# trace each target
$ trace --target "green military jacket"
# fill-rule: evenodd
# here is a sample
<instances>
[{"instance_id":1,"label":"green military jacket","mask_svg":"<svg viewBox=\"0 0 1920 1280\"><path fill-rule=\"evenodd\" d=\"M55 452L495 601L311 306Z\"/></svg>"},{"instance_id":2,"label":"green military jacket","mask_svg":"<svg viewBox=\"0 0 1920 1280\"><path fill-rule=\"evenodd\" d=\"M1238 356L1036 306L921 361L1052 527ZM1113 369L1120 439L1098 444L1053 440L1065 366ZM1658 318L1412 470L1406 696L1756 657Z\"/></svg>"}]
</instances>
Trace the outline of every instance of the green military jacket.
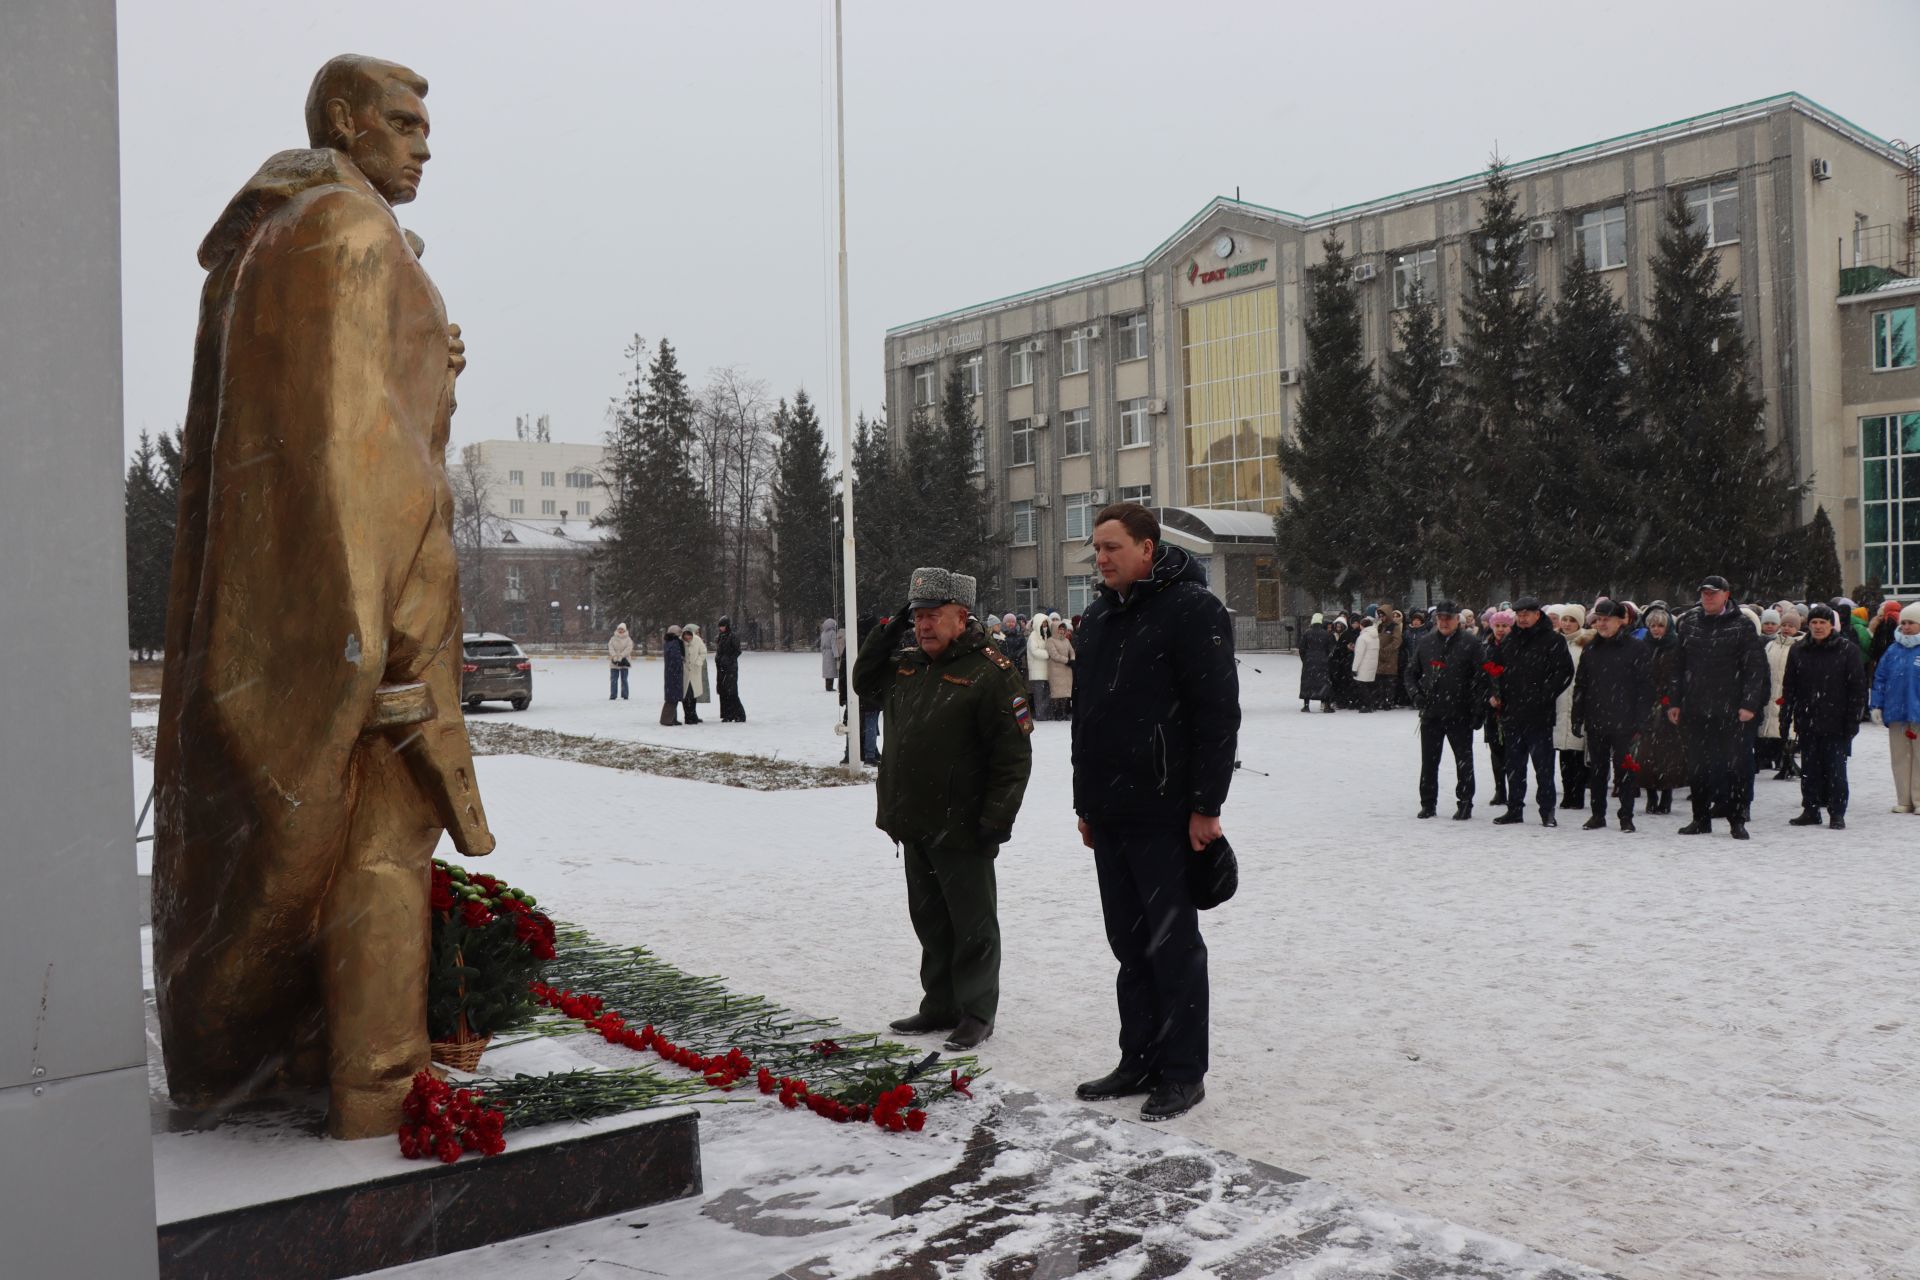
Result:
<instances>
[{"instance_id":1,"label":"green military jacket","mask_svg":"<svg viewBox=\"0 0 1920 1280\"><path fill-rule=\"evenodd\" d=\"M994 855L998 843L987 833L1011 833L1031 774L1033 721L1024 686L1011 662L989 643L983 631L973 623L937 658L930 658L911 637L876 627L861 647L851 676L855 692L863 699L884 699L884 749L879 774L876 825L894 840L929 850L971 851Z\"/></svg>"}]
</instances>

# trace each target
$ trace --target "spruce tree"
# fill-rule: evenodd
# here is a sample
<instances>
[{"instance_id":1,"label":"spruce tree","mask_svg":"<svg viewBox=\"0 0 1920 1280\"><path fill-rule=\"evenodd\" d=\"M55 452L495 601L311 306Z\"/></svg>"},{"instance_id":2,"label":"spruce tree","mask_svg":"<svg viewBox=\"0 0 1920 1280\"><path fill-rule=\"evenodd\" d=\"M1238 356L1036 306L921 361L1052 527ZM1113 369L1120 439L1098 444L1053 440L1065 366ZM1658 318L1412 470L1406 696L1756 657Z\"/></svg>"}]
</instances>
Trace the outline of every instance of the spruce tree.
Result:
<instances>
[{"instance_id":1,"label":"spruce tree","mask_svg":"<svg viewBox=\"0 0 1920 1280\"><path fill-rule=\"evenodd\" d=\"M1367 537L1372 544L1374 594L1399 598L1415 578L1450 581L1471 578L1476 545L1466 536L1475 521L1474 510L1461 504L1458 485L1472 474L1473 440L1460 430L1452 408L1457 392L1453 371L1444 361L1444 334L1436 305L1417 284L1397 321L1398 346L1388 353L1381 382L1379 439L1372 450L1373 497L1364 510Z\"/></svg>"},{"instance_id":2,"label":"spruce tree","mask_svg":"<svg viewBox=\"0 0 1920 1280\"><path fill-rule=\"evenodd\" d=\"M1644 427L1666 521L1648 541L1643 560L1653 587L1686 592L1706 573L1724 573L1739 590L1751 589L1765 572L1774 538L1787 527L1802 487L1788 476L1780 448L1767 443L1762 416L1764 400L1749 383L1744 332L1733 302L1733 284L1720 282L1717 259L1704 230L1694 228L1680 191L1674 191L1665 209L1651 270L1654 297L1635 342L1636 409Z\"/></svg>"},{"instance_id":3,"label":"spruce tree","mask_svg":"<svg viewBox=\"0 0 1920 1280\"><path fill-rule=\"evenodd\" d=\"M1542 506L1551 518L1563 511L1568 539L1545 542L1561 554L1541 563L1537 583L1565 594L1605 589L1618 592L1641 581L1636 564L1656 528L1645 480L1655 466L1635 428L1631 404L1631 372L1627 363L1633 334L1628 316L1605 280L1576 252L1570 255L1557 303L1546 326L1540 354L1543 385L1547 388L1544 439L1554 464L1548 470Z\"/></svg>"},{"instance_id":4,"label":"spruce tree","mask_svg":"<svg viewBox=\"0 0 1920 1280\"><path fill-rule=\"evenodd\" d=\"M159 448L144 429L126 473L124 499L128 639L129 647L143 659L159 654L163 648L177 505L177 440L173 442L171 478L168 462L162 457L169 445L164 433Z\"/></svg>"},{"instance_id":5,"label":"spruce tree","mask_svg":"<svg viewBox=\"0 0 1920 1280\"><path fill-rule=\"evenodd\" d=\"M787 624L817 626L821 619L840 612L833 593L838 545L835 535L837 504L825 433L805 388L796 391L791 405L782 400L774 416L776 447L768 519L773 536L770 591L776 608Z\"/></svg>"},{"instance_id":6,"label":"spruce tree","mask_svg":"<svg viewBox=\"0 0 1920 1280\"><path fill-rule=\"evenodd\" d=\"M1544 445L1539 429L1544 399L1539 374L1540 305L1531 276L1526 223L1501 158L1491 159L1479 227L1469 239L1465 254L1465 288L1460 308L1459 371L1456 413L1467 459L1450 500L1470 517L1460 522L1465 555L1454 564L1445 584L1450 592L1483 599L1494 584L1531 580L1543 563L1555 563L1567 538L1565 513L1545 506L1545 478L1558 462Z\"/></svg>"},{"instance_id":7,"label":"spruce tree","mask_svg":"<svg viewBox=\"0 0 1920 1280\"><path fill-rule=\"evenodd\" d=\"M879 615L889 613L901 600L913 566L904 547L903 511L904 469L890 441L885 417L869 420L863 413L855 420L854 463L857 594L863 610Z\"/></svg>"},{"instance_id":8,"label":"spruce tree","mask_svg":"<svg viewBox=\"0 0 1920 1280\"><path fill-rule=\"evenodd\" d=\"M1366 523L1356 517L1371 506L1374 483L1372 465L1377 425L1372 373L1364 354L1361 316L1342 242L1331 234L1323 241L1324 260L1308 270L1308 304L1304 320L1305 348L1294 430L1279 441L1279 458L1288 496L1275 517L1275 543L1283 575L1290 584L1319 600L1349 602L1378 568Z\"/></svg>"},{"instance_id":9,"label":"spruce tree","mask_svg":"<svg viewBox=\"0 0 1920 1280\"><path fill-rule=\"evenodd\" d=\"M994 524L994 492L986 471L973 470L973 459L983 446L981 425L977 420L958 364L950 369L944 386L939 424L933 453L935 469L931 503L944 560L936 556L925 563L946 564L978 579L977 600L999 599L1001 552L1008 535Z\"/></svg>"},{"instance_id":10,"label":"spruce tree","mask_svg":"<svg viewBox=\"0 0 1920 1280\"><path fill-rule=\"evenodd\" d=\"M643 426L646 392L645 369L648 345L637 333L623 353L632 365L623 393L610 404L604 467L611 499L594 521L605 533L596 554L595 585L613 619L627 622L638 644L652 640L656 618L642 613L649 565L645 551L650 522L647 500L647 441Z\"/></svg>"},{"instance_id":11,"label":"spruce tree","mask_svg":"<svg viewBox=\"0 0 1920 1280\"><path fill-rule=\"evenodd\" d=\"M1811 522L1799 533L1798 544L1800 553L1798 581L1789 581L1786 586L1802 586L1805 595L1796 597L1815 602L1829 600L1841 594L1843 582L1834 528L1823 504L1819 505Z\"/></svg>"}]
</instances>

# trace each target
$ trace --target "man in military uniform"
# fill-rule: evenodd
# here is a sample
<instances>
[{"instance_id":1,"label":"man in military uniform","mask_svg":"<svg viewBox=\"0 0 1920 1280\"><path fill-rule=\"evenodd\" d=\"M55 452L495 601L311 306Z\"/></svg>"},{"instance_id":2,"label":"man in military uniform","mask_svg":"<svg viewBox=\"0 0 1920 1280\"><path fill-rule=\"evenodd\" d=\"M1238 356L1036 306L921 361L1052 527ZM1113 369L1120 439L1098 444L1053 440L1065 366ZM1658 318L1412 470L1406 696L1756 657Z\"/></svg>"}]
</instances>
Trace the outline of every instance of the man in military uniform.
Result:
<instances>
[{"instance_id":1,"label":"man in military uniform","mask_svg":"<svg viewBox=\"0 0 1920 1280\"><path fill-rule=\"evenodd\" d=\"M970 615L975 603L976 579L930 566L913 571L908 602L885 627L874 629L860 648L851 679L859 697L883 701L885 743L878 776L877 826L903 847L911 920L922 949L920 976L924 994L918 1014L891 1023L893 1030L910 1035L950 1031L947 1050L969 1050L992 1034L999 993L1000 943L994 858L1011 834L1031 771L1032 714L1023 684L1009 659L995 648Z\"/></svg>"}]
</instances>

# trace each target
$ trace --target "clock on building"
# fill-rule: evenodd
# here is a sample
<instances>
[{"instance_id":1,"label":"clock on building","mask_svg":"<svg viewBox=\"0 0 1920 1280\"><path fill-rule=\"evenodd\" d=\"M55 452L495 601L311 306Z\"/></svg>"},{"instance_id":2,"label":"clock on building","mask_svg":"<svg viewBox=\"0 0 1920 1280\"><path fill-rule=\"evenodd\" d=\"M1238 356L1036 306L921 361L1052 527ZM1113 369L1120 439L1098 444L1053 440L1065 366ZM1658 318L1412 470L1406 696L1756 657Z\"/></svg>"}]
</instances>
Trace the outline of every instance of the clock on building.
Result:
<instances>
[{"instance_id":1,"label":"clock on building","mask_svg":"<svg viewBox=\"0 0 1920 1280\"><path fill-rule=\"evenodd\" d=\"M1215 241L1213 247L1216 257L1222 259L1228 258L1234 251L1236 246L1234 238L1227 234L1222 234Z\"/></svg>"}]
</instances>

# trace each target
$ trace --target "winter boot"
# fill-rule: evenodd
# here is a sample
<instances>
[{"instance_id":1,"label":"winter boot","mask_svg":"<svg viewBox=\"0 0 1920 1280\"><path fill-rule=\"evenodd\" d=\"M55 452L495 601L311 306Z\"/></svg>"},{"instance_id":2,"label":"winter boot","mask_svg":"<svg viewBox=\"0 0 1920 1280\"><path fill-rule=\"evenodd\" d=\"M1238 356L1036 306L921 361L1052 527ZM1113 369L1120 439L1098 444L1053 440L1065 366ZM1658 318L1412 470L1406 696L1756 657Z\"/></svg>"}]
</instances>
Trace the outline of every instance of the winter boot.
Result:
<instances>
[{"instance_id":1,"label":"winter boot","mask_svg":"<svg viewBox=\"0 0 1920 1280\"><path fill-rule=\"evenodd\" d=\"M1846 825L1843 812L1835 811L1831 815L1828 824L1829 829L1838 831L1845 830Z\"/></svg>"},{"instance_id":2,"label":"winter boot","mask_svg":"<svg viewBox=\"0 0 1920 1280\"><path fill-rule=\"evenodd\" d=\"M1691 822L1676 831L1680 835L1695 835L1712 833L1711 818L1697 817Z\"/></svg>"},{"instance_id":3,"label":"winter boot","mask_svg":"<svg viewBox=\"0 0 1920 1280\"><path fill-rule=\"evenodd\" d=\"M1622 815L1619 820L1619 830L1623 833L1634 833L1636 829L1632 815Z\"/></svg>"},{"instance_id":4,"label":"winter boot","mask_svg":"<svg viewBox=\"0 0 1920 1280\"><path fill-rule=\"evenodd\" d=\"M1083 1082L1076 1087L1076 1096L1082 1101L1102 1101L1143 1094L1150 1094L1158 1084L1157 1078L1149 1071L1131 1068L1123 1064L1103 1077Z\"/></svg>"},{"instance_id":5,"label":"winter boot","mask_svg":"<svg viewBox=\"0 0 1920 1280\"><path fill-rule=\"evenodd\" d=\"M922 1013L917 1013L910 1016L892 1021L889 1025L891 1030L903 1034L916 1035L951 1031L958 1025L959 1019L953 1016L944 1017Z\"/></svg>"},{"instance_id":6,"label":"winter boot","mask_svg":"<svg viewBox=\"0 0 1920 1280\"><path fill-rule=\"evenodd\" d=\"M1736 840L1749 840L1749 834L1746 828L1744 820L1739 817L1729 818L1730 837Z\"/></svg>"},{"instance_id":7,"label":"winter boot","mask_svg":"<svg viewBox=\"0 0 1920 1280\"><path fill-rule=\"evenodd\" d=\"M1583 825L1583 830L1592 830L1603 829L1608 825L1606 820L1603 816L1595 815L1589 818Z\"/></svg>"},{"instance_id":8,"label":"winter boot","mask_svg":"<svg viewBox=\"0 0 1920 1280\"><path fill-rule=\"evenodd\" d=\"M962 1052L976 1048L992 1036L993 1026L972 1015L962 1015L957 1027L942 1046L949 1052Z\"/></svg>"},{"instance_id":9,"label":"winter boot","mask_svg":"<svg viewBox=\"0 0 1920 1280\"><path fill-rule=\"evenodd\" d=\"M1469 820L1472 815L1472 805L1468 802L1460 802L1452 816L1454 821L1462 821Z\"/></svg>"},{"instance_id":10,"label":"winter boot","mask_svg":"<svg viewBox=\"0 0 1920 1280\"><path fill-rule=\"evenodd\" d=\"M1430 819L1436 816L1437 811L1435 805L1423 804L1415 816L1419 819Z\"/></svg>"},{"instance_id":11,"label":"winter boot","mask_svg":"<svg viewBox=\"0 0 1920 1280\"><path fill-rule=\"evenodd\" d=\"M1822 818L1817 808L1807 808L1798 816L1789 820L1789 825L1800 826L1816 826L1821 824Z\"/></svg>"},{"instance_id":12,"label":"winter boot","mask_svg":"<svg viewBox=\"0 0 1920 1280\"><path fill-rule=\"evenodd\" d=\"M1553 810L1549 809L1541 810L1540 819L1540 824L1544 827L1557 827L1557 819Z\"/></svg>"},{"instance_id":13,"label":"winter boot","mask_svg":"<svg viewBox=\"0 0 1920 1280\"><path fill-rule=\"evenodd\" d=\"M1143 1121L1153 1122L1170 1120L1184 1114L1205 1099L1204 1083L1200 1081L1184 1082L1162 1080L1154 1087L1140 1114Z\"/></svg>"},{"instance_id":14,"label":"winter boot","mask_svg":"<svg viewBox=\"0 0 1920 1280\"><path fill-rule=\"evenodd\" d=\"M1493 819L1493 825L1516 825L1524 822L1524 814L1517 808L1508 808L1499 816Z\"/></svg>"}]
</instances>

